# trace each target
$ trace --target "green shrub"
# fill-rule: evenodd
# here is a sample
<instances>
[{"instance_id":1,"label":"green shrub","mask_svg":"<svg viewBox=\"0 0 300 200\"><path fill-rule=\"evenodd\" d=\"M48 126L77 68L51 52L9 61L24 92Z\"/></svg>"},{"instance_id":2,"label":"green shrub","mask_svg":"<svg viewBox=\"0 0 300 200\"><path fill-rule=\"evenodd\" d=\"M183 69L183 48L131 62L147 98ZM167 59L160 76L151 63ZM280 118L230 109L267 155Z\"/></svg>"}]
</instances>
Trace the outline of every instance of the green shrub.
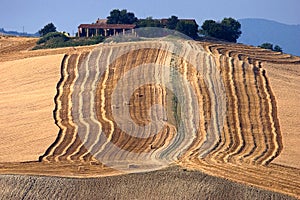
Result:
<instances>
[{"instance_id":1,"label":"green shrub","mask_svg":"<svg viewBox=\"0 0 300 200\"><path fill-rule=\"evenodd\" d=\"M50 40L53 40L54 38L58 38L62 41L67 41L69 40L69 36L68 38L65 34L58 32L52 32L47 34L37 41L37 44L41 44L46 42Z\"/></svg>"},{"instance_id":2,"label":"green shrub","mask_svg":"<svg viewBox=\"0 0 300 200\"><path fill-rule=\"evenodd\" d=\"M42 36L44 36L49 33L54 32L56 32L56 28L53 23L50 23L46 25L45 24L44 29L43 27L40 31L39 29L39 34Z\"/></svg>"},{"instance_id":3,"label":"green shrub","mask_svg":"<svg viewBox=\"0 0 300 200\"><path fill-rule=\"evenodd\" d=\"M264 43L258 46L258 47L274 51L279 52L283 52L282 48L280 46L276 45L275 46L274 48L272 43L265 42L267 43Z\"/></svg>"},{"instance_id":4,"label":"green shrub","mask_svg":"<svg viewBox=\"0 0 300 200\"><path fill-rule=\"evenodd\" d=\"M32 49L35 50L39 49L56 48L65 47L78 46L82 46L98 44L102 42L103 42L104 38L103 36L97 36L89 38L71 38L62 33L54 32L53 33L49 33L47 34L39 40L38 39L37 45Z\"/></svg>"}]
</instances>

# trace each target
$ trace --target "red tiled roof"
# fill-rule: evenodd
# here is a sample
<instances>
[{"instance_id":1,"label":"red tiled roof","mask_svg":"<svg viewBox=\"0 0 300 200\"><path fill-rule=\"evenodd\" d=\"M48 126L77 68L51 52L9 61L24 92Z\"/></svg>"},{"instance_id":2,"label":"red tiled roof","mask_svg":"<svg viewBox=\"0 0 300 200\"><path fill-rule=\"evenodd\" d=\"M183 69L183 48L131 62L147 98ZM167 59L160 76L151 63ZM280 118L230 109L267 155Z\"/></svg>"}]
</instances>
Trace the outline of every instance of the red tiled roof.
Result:
<instances>
[{"instance_id":1,"label":"red tiled roof","mask_svg":"<svg viewBox=\"0 0 300 200\"><path fill-rule=\"evenodd\" d=\"M77 28L89 28L106 29L133 29L137 26L133 24L82 24Z\"/></svg>"}]
</instances>

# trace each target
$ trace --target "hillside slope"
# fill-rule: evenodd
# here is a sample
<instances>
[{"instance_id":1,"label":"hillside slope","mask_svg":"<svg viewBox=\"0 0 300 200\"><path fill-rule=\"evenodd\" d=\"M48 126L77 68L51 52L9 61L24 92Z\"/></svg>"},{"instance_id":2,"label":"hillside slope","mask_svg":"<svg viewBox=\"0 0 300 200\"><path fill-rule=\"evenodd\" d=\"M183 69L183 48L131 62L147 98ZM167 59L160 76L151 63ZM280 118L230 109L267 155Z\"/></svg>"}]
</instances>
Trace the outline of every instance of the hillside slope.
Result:
<instances>
[{"instance_id":1,"label":"hillside slope","mask_svg":"<svg viewBox=\"0 0 300 200\"><path fill-rule=\"evenodd\" d=\"M153 172L133 174L100 178L83 179L31 176L22 176L2 175L0 181L0 193L4 199L57 199L89 199L93 200L104 199L151 199L155 200L166 199L212 199L216 200L231 199L256 199L260 200L267 199L279 200L283 199L288 200L294 200L292 197L278 193L271 192L248 186L211 176L195 171L184 171L179 168L174 167Z\"/></svg>"},{"instance_id":2,"label":"hillside slope","mask_svg":"<svg viewBox=\"0 0 300 200\"><path fill-rule=\"evenodd\" d=\"M97 177L127 173L144 172L162 169L174 164L191 169L269 190L300 197L300 148L296 146L300 141L298 135L300 127L297 120L300 112L296 102L297 96L289 99L288 92L300 93L297 85L300 61L299 57L269 51L244 45L176 40L172 42L168 41L151 41L102 44L98 46L34 51L17 50L0 54L0 68L7 80L3 82L1 96L2 111L0 132L6 140L0 147L3 153L0 162L0 174L24 174L72 177ZM26 100L35 106L27 107L24 96L31 96ZM20 148L25 139L30 144ZM27 133L22 130L29 130L32 137L26 137ZM14 80L21 79L24 86ZM46 121L48 125L42 125L39 121ZM55 124L60 131L54 131ZM31 94L37 91L36 98ZM15 70L9 70L16 64ZM19 114L14 116L12 111Z\"/></svg>"},{"instance_id":3,"label":"hillside slope","mask_svg":"<svg viewBox=\"0 0 300 200\"><path fill-rule=\"evenodd\" d=\"M53 55L45 57L37 57L20 60L5 62L0 63L0 72L2 76L0 87L0 92L1 96L0 101L0 128L1 132L0 149L0 162L22 162L32 160L37 160L38 156L44 152L44 149L52 143L58 130L57 126L55 126L52 111L54 107L53 97L56 92L56 83L60 76L59 69L63 55ZM44 78L47 74L47 79Z\"/></svg>"}]
</instances>

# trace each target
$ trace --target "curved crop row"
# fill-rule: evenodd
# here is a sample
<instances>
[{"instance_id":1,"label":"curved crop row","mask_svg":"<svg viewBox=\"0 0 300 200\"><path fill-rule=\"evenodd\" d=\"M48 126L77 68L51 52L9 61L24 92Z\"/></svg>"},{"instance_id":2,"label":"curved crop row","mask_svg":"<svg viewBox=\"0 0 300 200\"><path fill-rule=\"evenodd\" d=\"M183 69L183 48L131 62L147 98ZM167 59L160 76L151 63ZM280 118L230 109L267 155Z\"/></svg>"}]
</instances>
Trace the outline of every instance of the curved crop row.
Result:
<instances>
[{"instance_id":1,"label":"curved crop row","mask_svg":"<svg viewBox=\"0 0 300 200\"><path fill-rule=\"evenodd\" d=\"M62 66L62 78L57 87L55 118L60 130L57 139L40 159L45 162L104 162L115 161L115 164L127 164L128 168L139 165L135 161L154 165L159 162L171 163L175 162L215 174L233 173L228 177L241 181L245 180L252 184L261 183L266 188L270 182L280 179L274 186L286 186L285 192L294 194L299 185L297 179L293 178L290 181L287 177L288 171L277 171L278 166L267 167L282 151L282 141L275 99L265 71L259 63L266 61L277 63L300 63L299 58L251 47L245 50L244 46L189 42L179 42L182 48L178 52L178 46L165 42L137 42L139 43L104 45L90 52L65 56ZM237 174L244 174L239 178Z\"/></svg>"}]
</instances>

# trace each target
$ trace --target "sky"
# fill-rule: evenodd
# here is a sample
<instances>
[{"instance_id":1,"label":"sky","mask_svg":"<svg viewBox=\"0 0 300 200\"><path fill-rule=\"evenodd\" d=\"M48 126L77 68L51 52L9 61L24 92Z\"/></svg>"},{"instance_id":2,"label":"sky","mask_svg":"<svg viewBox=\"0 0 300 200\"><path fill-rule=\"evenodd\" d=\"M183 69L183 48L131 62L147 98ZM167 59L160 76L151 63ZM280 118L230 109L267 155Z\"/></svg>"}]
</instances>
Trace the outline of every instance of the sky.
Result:
<instances>
[{"instance_id":1,"label":"sky","mask_svg":"<svg viewBox=\"0 0 300 200\"><path fill-rule=\"evenodd\" d=\"M45 25L51 22L57 27L58 31L65 31L71 34L75 33L79 24L84 23L90 23L94 22L99 18L106 18L111 10L116 9L126 9L131 12L135 13L138 18L144 18L150 16L154 18L167 18L172 15L176 15L180 18L195 18L197 22L200 26L205 19L221 20L225 17L232 17L236 19L251 18L262 18L293 25L300 24L300 0L210 0L206 1L196 0L151 0L147 1L143 0L111 0L107 1L101 0L0 0L1 11L0 14L0 28L7 30L13 30L22 32L23 30L28 33L35 33Z\"/></svg>"}]
</instances>

